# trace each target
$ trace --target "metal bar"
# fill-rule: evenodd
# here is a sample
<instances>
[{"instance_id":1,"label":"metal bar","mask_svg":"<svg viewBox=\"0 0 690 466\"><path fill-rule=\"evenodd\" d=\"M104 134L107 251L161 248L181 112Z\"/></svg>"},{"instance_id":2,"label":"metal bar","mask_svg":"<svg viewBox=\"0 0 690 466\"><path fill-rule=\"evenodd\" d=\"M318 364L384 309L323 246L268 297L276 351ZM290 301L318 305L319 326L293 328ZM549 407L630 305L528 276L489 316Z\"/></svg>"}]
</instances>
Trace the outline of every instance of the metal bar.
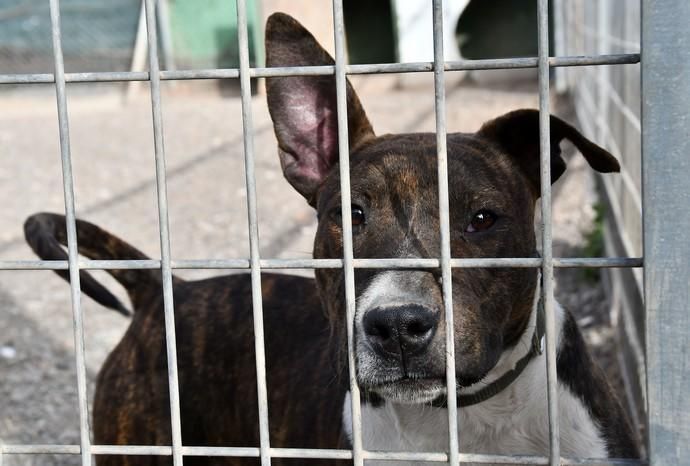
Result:
<instances>
[{"instance_id":1,"label":"metal bar","mask_svg":"<svg viewBox=\"0 0 690 466\"><path fill-rule=\"evenodd\" d=\"M161 34L161 46L163 50L163 56L164 68L171 70L175 70L174 50L171 27L169 8L168 4L169 0L158 0L157 4L158 6L158 24Z\"/></svg>"},{"instance_id":2,"label":"metal bar","mask_svg":"<svg viewBox=\"0 0 690 466\"><path fill-rule=\"evenodd\" d=\"M342 0L333 0L333 14L335 53L335 75L338 129L339 172L340 176L342 221L343 259L343 268L345 285L347 341L349 382L351 399L352 421L352 453L354 466L364 466L363 453L362 428L360 393L356 378L356 371L354 351L354 322L356 306L355 293L355 282L353 260L353 247L351 213L351 192L349 166L349 142L347 104L347 82L345 66L345 38Z\"/></svg>"},{"instance_id":3,"label":"metal bar","mask_svg":"<svg viewBox=\"0 0 690 466\"><path fill-rule=\"evenodd\" d=\"M283 458L298 458L305 459L309 458L318 459L336 459L349 460L353 458L352 450L322 449L309 449L287 448L271 448L272 456Z\"/></svg>"},{"instance_id":4,"label":"metal bar","mask_svg":"<svg viewBox=\"0 0 690 466\"><path fill-rule=\"evenodd\" d=\"M137 22L137 29L134 42L132 49L132 57L129 70L132 72L142 72L146 70L147 46L146 38L147 32L145 10L145 2L142 0L140 2L139 14ZM125 99L129 99L134 94L135 90L140 88L138 81L130 81L126 87L125 94ZM146 73L146 80L148 80L148 73Z\"/></svg>"},{"instance_id":5,"label":"metal bar","mask_svg":"<svg viewBox=\"0 0 690 466\"><path fill-rule=\"evenodd\" d=\"M260 457L261 453L260 448L254 447L183 447L183 451L186 456L198 456L217 457L221 456L244 457Z\"/></svg>"},{"instance_id":6,"label":"metal bar","mask_svg":"<svg viewBox=\"0 0 690 466\"><path fill-rule=\"evenodd\" d=\"M639 257L604 257L600 258L553 258L554 267L567 268L593 268L630 267L638 268L643 266L643 259ZM543 261L539 258L479 258L475 259L450 259L451 268L464 268L541 267ZM440 268L439 259L416 259L396 258L394 259L353 259L353 268L374 269L401 268ZM260 259L259 264L261 269L293 269L342 268L344 262L340 259ZM92 260L80 259L78 263L81 270L159 269L161 262L157 260ZM171 269L250 269L250 261L246 259L213 259L209 260L171 260ZM0 260L0 270L68 270L69 261L51 260Z\"/></svg>"},{"instance_id":7,"label":"metal bar","mask_svg":"<svg viewBox=\"0 0 690 466\"><path fill-rule=\"evenodd\" d=\"M161 274L162 278L168 374L168 381L170 397L170 406L173 462L175 466L183 466L179 391L175 325L172 280L170 241L168 210L165 154L162 123L162 115L156 20L154 0L145 0L151 98L154 139L155 161L159 223L159 233L161 253Z\"/></svg>"},{"instance_id":8,"label":"metal bar","mask_svg":"<svg viewBox=\"0 0 690 466\"><path fill-rule=\"evenodd\" d=\"M249 73L249 51L246 4L246 0L237 0L237 25L240 68L241 101L247 199L248 224L249 232L252 299L258 402L260 449L261 466L267 466L271 465L269 430L264 333L259 242L254 155L254 141L252 132L253 126L251 94L251 85Z\"/></svg>"},{"instance_id":9,"label":"metal bar","mask_svg":"<svg viewBox=\"0 0 690 466\"><path fill-rule=\"evenodd\" d=\"M81 449L80 445L52 445L30 444L4 444L0 445L0 449L4 455L25 454L40 454L73 455L81 455Z\"/></svg>"},{"instance_id":10,"label":"metal bar","mask_svg":"<svg viewBox=\"0 0 690 466\"><path fill-rule=\"evenodd\" d=\"M451 71L494 69L538 68L538 58L534 57L521 58L450 61L445 63L445 71ZM640 54L613 54L609 55L549 57L549 65L553 67L569 67L576 66L636 64L640 62ZM433 62L412 62L410 63L401 63L345 65L345 74L370 74L428 72L433 70ZM130 71L126 72L95 72L65 73L65 82L97 82L148 81L150 73L142 71ZM335 66L307 66L267 68L263 67L250 68L249 73L251 78L266 77L292 76L333 75ZM221 79L239 78L239 69L197 69L193 70L169 70L159 71L160 80ZM0 74L0 84L31 84L54 83L55 79L54 75L49 73L39 73L35 74Z\"/></svg>"},{"instance_id":11,"label":"metal bar","mask_svg":"<svg viewBox=\"0 0 690 466\"><path fill-rule=\"evenodd\" d=\"M565 15L564 0L554 0L553 4L554 40L555 56L564 56L566 53L566 29L564 25L565 19ZM562 94L566 92L568 87L566 76L566 71L558 67L555 71L555 86L557 94Z\"/></svg>"},{"instance_id":12,"label":"metal bar","mask_svg":"<svg viewBox=\"0 0 690 466\"><path fill-rule=\"evenodd\" d=\"M523 464L546 465L550 459L541 456L501 455L460 453L460 463L501 464ZM331 449L271 448L271 456L283 458L326 459L338 459L347 460L352 458L351 450ZM99 455L143 455L172 456L172 448L168 446L108 445L92 445L92 453ZM413 461L448 462L448 454L441 452L398 452L366 451L362 454L365 459L391 461ZM80 445L16 445L0 445L0 452L9 455L34 454L80 455ZM255 447L206 447L184 446L182 449L184 456L235 457L259 457L260 449ZM613 458L604 459L598 458L562 458L562 465L648 466L648 462L644 460Z\"/></svg>"},{"instance_id":13,"label":"metal bar","mask_svg":"<svg viewBox=\"0 0 690 466\"><path fill-rule=\"evenodd\" d=\"M563 268L624 268L643 267L644 263L643 258L624 258L553 258L553 266Z\"/></svg>"},{"instance_id":14,"label":"metal bar","mask_svg":"<svg viewBox=\"0 0 690 466\"><path fill-rule=\"evenodd\" d=\"M123 446L117 445L99 445L92 447L92 453L96 455L119 455L123 454L130 455L140 455L171 456L173 452L172 446L138 446L136 445L126 446L126 452L122 451Z\"/></svg>"},{"instance_id":15,"label":"metal bar","mask_svg":"<svg viewBox=\"0 0 690 466\"><path fill-rule=\"evenodd\" d=\"M452 280L450 236L447 141L445 88L443 34L443 5L442 0L434 0L432 6L434 65L435 118L438 180L440 239L442 286L446 328L446 372L447 410L449 430L449 445L448 462L450 466L459 465L459 447L457 395L455 367L454 324L452 293Z\"/></svg>"},{"instance_id":16,"label":"metal bar","mask_svg":"<svg viewBox=\"0 0 690 466\"><path fill-rule=\"evenodd\" d=\"M690 399L687 382L690 378L690 243L687 238L690 227L690 191L687 186L690 175L690 119L687 114L690 104L690 3L686 0L647 0L642 3L642 116L643 243L645 260L644 279L646 326L648 440L650 465L687 464L690 453Z\"/></svg>"},{"instance_id":17,"label":"metal bar","mask_svg":"<svg viewBox=\"0 0 690 466\"><path fill-rule=\"evenodd\" d=\"M82 310L80 304L80 280L79 273L74 190L74 181L72 169L68 111L67 106L66 85L64 77L64 64L61 37L59 0L50 0L50 12L54 61L55 84L56 90L61 157L67 238L70 287L73 316L73 325L77 379L77 387L80 427L81 461L83 466L91 466L90 441L90 434L85 359L83 319Z\"/></svg>"},{"instance_id":18,"label":"metal bar","mask_svg":"<svg viewBox=\"0 0 690 466\"><path fill-rule=\"evenodd\" d=\"M597 83L598 97L598 117L603 123L599 125L597 137L598 141L603 141L604 126L603 122L609 120L609 98L607 84L610 77L609 69L606 66L596 67L597 73L595 81ZM597 52L602 55L609 48L606 39L608 33L609 25L607 13L608 13L608 0L599 0L597 3L597 28L599 32L597 39Z\"/></svg>"},{"instance_id":19,"label":"metal bar","mask_svg":"<svg viewBox=\"0 0 690 466\"><path fill-rule=\"evenodd\" d=\"M549 85L549 63L548 0L538 0L538 43L539 65L538 71L539 85L539 115L540 149L542 230L542 290L546 321L546 353L548 408L549 428L550 466L556 466L560 464L560 446L557 375L556 370L556 331L555 312L552 237L552 203L550 157L551 153L550 132Z\"/></svg>"}]
</instances>

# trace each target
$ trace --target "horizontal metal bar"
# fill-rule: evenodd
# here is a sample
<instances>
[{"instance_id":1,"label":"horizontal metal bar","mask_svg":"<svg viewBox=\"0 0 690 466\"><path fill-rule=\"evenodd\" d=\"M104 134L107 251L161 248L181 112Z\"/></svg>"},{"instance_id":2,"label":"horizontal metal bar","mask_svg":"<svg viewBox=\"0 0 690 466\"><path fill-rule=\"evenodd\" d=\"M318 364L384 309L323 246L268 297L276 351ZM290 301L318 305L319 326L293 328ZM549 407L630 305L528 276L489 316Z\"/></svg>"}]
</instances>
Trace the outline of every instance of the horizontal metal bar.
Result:
<instances>
[{"instance_id":1,"label":"horizontal metal bar","mask_svg":"<svg viewBox=\"0 0 690 466\"><path fill-rule=\"evenodd\" d=\"M615 257L613 258L554 258L554 267L565 268L638 268L643 266L643 257ZM536 268L542 265L541 258L485 258L469 259L455 258L450 260L452 268L496 268L507 267ZM260 263L261 269L303 269L342 268L342 259L261 259ZM392 259L354 259L354 268L376 269L399 268L439 268L439 259ZM78 268L85 270L160 269L160 260L92 260L80 259ZM250 269L249 259L212 259L210 260L171 260L171 269ZM61 260L0 260L0 270L68 270L68 261Z\"/></svg>"},{"instance_id":2,"label":"horizontal metal bar","mask_svg":"<svg viewBox=\"0 0 690 466\"><path fill-rule=\"evenodd\" d=\"M118 455L123 454L122 447L128 448L127 449L126 455L139 456L147 455L160 456L172 456L172 446L145 446L133 445L129 446L109 445L99 445L91 448L91 452L94 454L103 455Z\"/></svg>"},{"instance_id":3,"label":"horizontal metal bar","mask_svg":"<svg viewBox=\"0 0 690 466\"><path fill-rule=\"evenodd\" d=\"M518 58L447 61L443 69L450 71L493 69L537 68L537 57ZM640 54L613 54L607 55L552 57L549 60L549 67L567 67L575 66L639 64ZM393 73L428 72L433 71L433 62L413 62L409 63L400 63L349 65L345 67L346 74L370 74ZM147 81L150 77L148 72L131 72L99 72L65 73L66 83L89 82L110 82ZM297 67L251 68L249 74L251 78L288 76L313 76L334 74L335 66L303 66ZM239 69L205 69L160 71L160 80L223 79L239 78ZM54 75L50 73L39 73L37 74L0 74L0 84L36 84L55 83Z\"/></svg>"},{"instance_id":4,"label":"horizontal metal bar","mask_svg":"<svg viewBox=\"0 0 690 466\"><path fill-rule=\"evenodd\" d=\"M324 449L270 448L271 457L290 458L329 459L351 459L351 450ZM168 446L112 445L94 445L91 450L93 454L104 455L145 455L168 456L172 455L172 448ZM259 448L253 447L201 447L183 446L182 451L185 456L242 457L259 457ZM43 454L76 455L80 454L80 445L22 445L1 445L0 450L5 454ZM428 452L391 452L365 451L363 456L367 459L406 461L422 461L443 462L447 461L446 453ZM486 463L541 464L546 464L548 460L544 457L532 456L491 455L481 454L460 454L461 462ZM585 459L563 458L562 465L599 465L644 466L648 463L643 460L617 459Z\"/></svg>"},{"instance_id":5,"label":"horizontal metal bar","mask_svg":"<svg viewBox=\"0 0 690 466\"><path fill-rule=\"evenodd\" d=\"M498 59L473 60L447 61L444 68L448 71L495 69L538 68L538 57L526 57L524 58ZM615 54L611 55L577 56L548 57L548 67L566 67L581 66L634 64L639 63L640 58L640 54Z\"/></svg>"},{"instance_id":6,"label":"horizontal metal bar","mask_svg":"<svg viewBox=\"0 0 690 466\"><path fill-rule=\"evenodd\" d=\"M256 447L183 447L181 449L183 456L191 456L226 457L260 457L260 448Z\"/></svg>"},{"instance_id":7,"label":"horizontal metal bar","mask_svg":"<svg viewBox=\"0 0 690 466\"><path fill-rule=\"evenodd\" d=\"M632 53L630 54L614 54L587 56L573 56L551 57L547 60L550 67L593 66L608 65L636 64L640 63L640 53Z\"/></svg>"},{"instance_id":8,"label":"horizontal metal bar","mask_svg":"<svg viewBox=\"0 0 690 466\"><path fill-rule=\"evenodd\" d=\"M347 460L352 458L351 450L331 449L270 448L271 457L288 458L321 459L338 459ZM167 446L115 445L91 445L91 453L99 455L145 455L168 456L172 455L172 448ZM440 452L401 452L363 451L363 458L371 460L447 462L447 454ZM260 449L256 447L206 447L182 446L183 456L236 457L258 457ZM460 463L536 464L548 464L548 458L539 456L520 456L460 453ZM80 445L46 445L2 444L0 450L4 454L40 454L79 455ZM581 465L622 466L647 466L648 462L644 460L610 458L606 459L586 458L562 458L561 464L571 466Z\"/></svg>"},{"instance_id":9,"label":"horizontal metal bar","mask_svg":"<svg viewBox=\"0 0 690 466\"><path fill-rule=\"evenodd\" d=\"M0 444L0 451L4 454L42 454L73 455L77 455L81 454L81 449L80 445L66 445L44 444Z\"/></svg>"},{"instance_id":10,"label":"horizontal metal bar","mask_svg":"<svg viewBox=\"0 0 690 466\"><path fill-rule=\"evenodd\" d=\"M643 267L644 262L643 258L635 257L622 257L618 258L553 258L553 264L555 267L566 268L638 268Z\"/></svg>"},{"instance_id":11,"label":"horizontal metal bar","mask_svg":"<svg viewBox=\"0 0 690 466\"><path fill-rule=\"evenodd\" d=\"M325 459L331 459L352 460L352 450L322 449L310 449L288 448L271 448L270 453L272 457L284 458Z\"/></svg>"}]
</instances>

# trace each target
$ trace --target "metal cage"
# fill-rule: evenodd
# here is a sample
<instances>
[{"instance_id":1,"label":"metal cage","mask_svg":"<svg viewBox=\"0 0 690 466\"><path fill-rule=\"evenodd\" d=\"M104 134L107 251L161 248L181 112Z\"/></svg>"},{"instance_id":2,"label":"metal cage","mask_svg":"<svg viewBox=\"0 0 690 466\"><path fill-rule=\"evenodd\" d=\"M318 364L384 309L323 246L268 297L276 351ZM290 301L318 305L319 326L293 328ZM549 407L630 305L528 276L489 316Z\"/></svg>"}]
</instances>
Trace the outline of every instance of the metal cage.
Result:
<instances>
[{"instance_id":1,"label":"metal cage","mask_svg":"<svg viewBox=\"0 0 690 466\"><path fill-rule=\"evenodd\" d=\"M686 182L690 175L690 116L690 27L690 4L684 0L642 0L642 53L549 57L548 0L538 0L538 57L444 62L442 31L443 0L433 0L434 62L362 65L346 65L342 0L333 0L335 40L335 66L280 68L249 68L246 1L237 0L240 69L160 71L154 0L145 0L149 61L149 72L115 72L65 73L62 53L59 0L49 0L55 69L53 74L0 75L0 84L56 83L69 261L0 261L0 270L34 269L70 270L81 437L80 445L25 445L0 443L0 457L16 454L80 454L83 466L91 465L93 454L171 455L176 466L181 466L185 456L230 456L259 457L263 466L269 465L272 457L352 459L356 466L362 465L365 459L427 461L457 465L461 463L564 464L680 464L690 456L690 400L683 382L690 374L690 314L689 309L690 244L684 238L690 228L690 199ZM537 67L539 79L540 138L541 160L542 258L462 259L450 257L444 75L447 71ZM642 64L642 141L644 257L590 258L554 258L552 254L549 107L550 72L552 68L597 65ZM546 314L546 340L550 449L548 457L534 457L460 453L458 446L457 412L451 282L452 267L534 267L542 271ZM643 267L644 273L649 441L648 460L565 458L560 456L554 303L554 267ZM434 77L439 190L441 257L433 259L353 259L345 85L347 74L400 73L433 71ZM354 268L440 268L445 306L449 437L446 452L398 452L366 451L362 445L360 394L354 377L353 318L355 307ZM297 75L336 75L344 244L344 258L334 260L263 259L259 256L250 83L250 78ZM269 439L260 276L263 270L286 268L341 268L345 271L353 444L351 450L326 450L270 447ZM161 260L131 261L82 260L78 258L66 88L66 82L150 81L157 183ZM172 434L171 446L129 446L91 444L88 416L79 269L160 268L163 280ZM250 244L250 258L233 260L175 260L171 259L166 190L166 171L160 88L162 80L240 78ZM182 445L172 286L172 269L246 269L251 270L259 411L260 447L199 447ZM674 208L670 222L664 208Z\"/></svg>"}]
</instances>

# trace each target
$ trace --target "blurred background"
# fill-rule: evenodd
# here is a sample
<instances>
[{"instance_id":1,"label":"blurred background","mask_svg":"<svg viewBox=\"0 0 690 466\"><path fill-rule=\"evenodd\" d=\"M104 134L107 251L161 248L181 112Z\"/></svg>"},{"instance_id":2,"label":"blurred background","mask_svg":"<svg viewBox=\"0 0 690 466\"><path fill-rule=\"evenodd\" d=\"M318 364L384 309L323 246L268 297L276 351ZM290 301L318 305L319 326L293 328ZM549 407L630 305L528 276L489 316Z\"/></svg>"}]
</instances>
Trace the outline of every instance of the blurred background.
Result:
<instances>
[{"instance_id":1,"label":"blurred background","mask_svg":"<svg viewBox=\"0 0 690 466\"><path fill-rule=\"evenodd\" d=\"M623 162L622 175L599 177L568 146L569 170L554 188L554 257L641 256L639 65L552 69L552 112L574 124ZM241 118L238 80L163 81L162 85L172 251L173 259L224 259L249 257ZM0 271L0 441L9 444L79 444L79 427L69 286L50 271ZM67 88L77 213L126 240L156 259L160 257L149 83L68 83ZM35 259L23 240L22 225L26 216L39 211L64 212L55 92L53 84L1 84L0 89L0 259ZM642 430L644 392L640 271L557 269L557 299L574 313L596 355ZM147 70L146 37L140 0L61 0L62 34L66 72ZM265 258L310 258L316 214L283 179L261 82L255 82L253 101L261 255ZM532 0L447 0L444 13L444 39L447 60L537 56L536 3ZM158 29L161 69L237 68L238 64L235 2L226 0L159 0ZM344 0L349 63L432 61L431 3L425 0ZM564 0L551 2L551 55L588 55L639 52L639 2L630 0ZM536 69L446 72L448 131L476 131L483 122L514 109L538 106ZM435 130L432 73L350 76L377 133ZM48 0L0 0L0 75L54 72ZM273 11L285 11L301 21L332 54L333 48L332 9L330 0L248 0L251 66L263 66L263 23ZM127 328L128 320L83 298L89 394L102 362ZM78 456L13 455L3 458L3 465L77 465ZM177 271L183 278L200 278L229 271ZM102 271L97 277L126 300L118 285Z\"/></svg>"}]
</instances>

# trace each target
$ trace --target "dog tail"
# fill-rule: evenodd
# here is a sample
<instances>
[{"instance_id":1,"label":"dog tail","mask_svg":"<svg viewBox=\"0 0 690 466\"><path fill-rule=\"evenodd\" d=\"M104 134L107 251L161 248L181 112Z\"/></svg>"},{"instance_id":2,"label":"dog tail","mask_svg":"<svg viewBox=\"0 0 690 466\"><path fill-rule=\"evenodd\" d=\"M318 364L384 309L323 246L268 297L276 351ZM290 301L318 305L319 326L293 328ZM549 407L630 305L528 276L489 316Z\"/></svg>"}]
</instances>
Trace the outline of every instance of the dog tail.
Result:
<instances>
[{"instance_id":1,"label":"dog tail","mask_svg":"<svg viewBox=\"0 0 690 466\"><path fill-rule=\"evenodd\" d=\"M34 252L43 260L68 260L68 254L61 246L67 246L66 220L64 215L49 213L37 213L26 219L24 226L25 239ZM76 226L79 253L89 258L99 260L143 260L150 259L145 254L110 233L91 223L77 219ZM151 290L161 290L160 270L154 269L130 269L128 270L107 270L127 291L132 301L136 302L138 296L151 293ZM82 270L80 274L81 290L95 301L124 315L131 315L130 311L109 291L92 277L89 272ZM69 270L54 270L61 277L69 282Z\"/></svg>"}]
</instances>

